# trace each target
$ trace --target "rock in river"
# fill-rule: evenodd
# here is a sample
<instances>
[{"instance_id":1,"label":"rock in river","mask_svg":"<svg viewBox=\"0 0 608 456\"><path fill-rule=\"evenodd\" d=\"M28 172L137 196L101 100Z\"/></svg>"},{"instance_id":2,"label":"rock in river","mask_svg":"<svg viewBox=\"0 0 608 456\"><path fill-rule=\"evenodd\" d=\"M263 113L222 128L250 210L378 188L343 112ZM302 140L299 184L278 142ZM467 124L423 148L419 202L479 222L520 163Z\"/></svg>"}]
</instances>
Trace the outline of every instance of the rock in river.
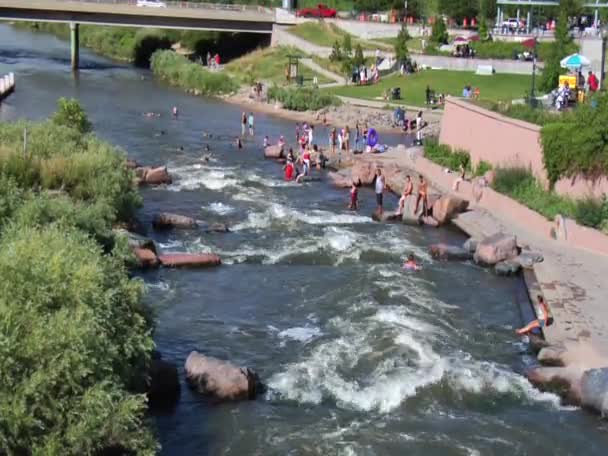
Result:
<instances>
[{"instance_id":1,"label":"rock in river","mask_svg":"<svg viewBox=\"0 0 608 456\"><path fill-rule=\"evenodd\" d=\"M172 213L163 212L156 215L153 221L153 225L155 229L181 228L186 229L191 229L197 227L197 223L194 219L190 217Z\"/></svg>"},{"instance_id":2,"label":"rock in river","mask_svg":"<svg viewBox=\"0 0 608 456\"><path fill-rule=\"evenodd\" d=\"M220 400L229 400L227 401L254 399L256 395L262 388L257 374L248 368L242 368L229 362L206 356L194 351L189 354L185 364L185 368L186 378L189 384L202 394L208 395Z\"/></svg>"},{"instance_id":3,"label":"rock in river","mask_svg":"<svg viewBox=\"0 0 608 456\"><path fill-rule=\"evenodd\" d=\"M159 260L155 252L147 248L133 247L133 252L138 261L139 267L144 269L153 268L157 267L159 264Z\"/></svg>"},{"instance_id":4,"label":"rock in river","mask_svg":"<svg viewBox=\"0 0 608 456\"><path fill-rule=\"evenodd\" d=\"M584 372L581 381L581 401L583 406L591 408L600 413L604 417L608 417L608 368L601 368L599 369L591 369Z\"/></svg>"},{"instance_id":5,"label":"rock in river","mask_svg":"<svg viewBox=\"0 0 608 456\"><path fill-rule=\"evenodd\" d=\"M150 362L149 373L149 377L146 390L149 399L151 403L161 405L173 403L177 400L180 394L180 386L177 368L174 364L160 359L152 359Z\"/></svg>"},{"instance_id":6,"label":"rock in river","mask_svg":"<svg viewBox=\"0 0 608 456\"><path fill-rule=\"evenodd\" d=\"M140 184L158 185L167 184L171 184L172 180L170 176L166 167L161 167L153 168L146 167L142 168L138 168L135 170L136 174L140 179Z\"/></svg>"},{"instance_id":7,"label":"rock in river","mask_svg":"<svg viewBox=\"0 0 608 456\"><path fill-rule=\"evenodd\" d=\"M473 258L473 254L469 251L461 247L456 246L452 246L445 244L441 243L439 244L434 244L430 246L430 252L432 257L437 259L446 260L469 260Z\"/></svg>"},{"instance_id":8,"label":"rock in river","mask_svg":"<svg viewBox=\"0 0 608 456\"><path fill-rule=\"evenodd\" d=\"M486 238L478 243L474 257L475 261L478 263L488 265L494 265L502 261L516 257L518 253L516 241L516 237L512 235L508 235L501 233L497 233Z\"/></svg>"},{"instance_id":9,"label":"rock in river","mask_svg":"<svg viewBox=\"0 0 608 456\"><path fill-rule=\"evenodd\" d=\"M201 254L179 253L160 254L159 258L161 265L167 267L193 267L197 268L204 267L212 267L221 265L221 260L219 256L214 254Z\"/></svg>"},{"instance_id":10,"label":"rock in river","mask_svg":"<svg viewBox=\"0 0 608 456\"><path fill-rule=\"evenodd\" d=\"M269 145L271 146L267 146L264 150L264 158L279 159L284 158L284 147L281 147L277 145Z\"/></svg>"},{"instance_id":11,"label":"rock in river","mask_svg":"<svg viewBox=\"0 0 608 456\"><path fill-rule=\"evenodd\" d=\"M440 224L444 224L448 222L456 215L465 211L468 207L468 201L452 195L444 195L435 202L432 207L432 212L433 216Z\"/></svg>"}]
</instances>

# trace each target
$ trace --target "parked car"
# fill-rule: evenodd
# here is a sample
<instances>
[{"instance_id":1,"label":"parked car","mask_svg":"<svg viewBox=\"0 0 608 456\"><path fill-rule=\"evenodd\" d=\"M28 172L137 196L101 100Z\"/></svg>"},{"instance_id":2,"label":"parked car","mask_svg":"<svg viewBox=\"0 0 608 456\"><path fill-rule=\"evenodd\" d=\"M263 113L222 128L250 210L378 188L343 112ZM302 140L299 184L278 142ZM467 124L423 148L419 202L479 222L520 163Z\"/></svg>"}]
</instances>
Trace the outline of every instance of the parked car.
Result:
<instances>
[{"instance_id":1,"label":"parked car","mask_svg":"<svg viewBox=\"0 0 608 456\"><path fill-rule=\"evenodd\" d=\"M509 18L505 20L504 20L502 24L502 27L507 28L512 30L516 30L524 27L524 21L520 20L519 22L516 18Z\"/></svg>"},{"instance_id":2,"label":"parked car","mask_svg":"<svg viewBox=\"0 0 608 456\"><path fill-rule=\"evenodd\" d=\"M165 2L158 0L137 0L137 6L140 7L147 7L162 8L166 8L167 6Z\"/></svg>"},{"instance_id":3,"label":"parked car","mask_svg":"<svg viewBox=\"0 0 608 456\"><path fill-rule=\"evenodd\" d=\"M329 18L335 18L337 13L335 9L329 8L325 5L321 4L318 4L317 7L309 8L305 8L301 9L296 12L296 16L301 17L306 17Z\"/></svg>"}]
</instances>

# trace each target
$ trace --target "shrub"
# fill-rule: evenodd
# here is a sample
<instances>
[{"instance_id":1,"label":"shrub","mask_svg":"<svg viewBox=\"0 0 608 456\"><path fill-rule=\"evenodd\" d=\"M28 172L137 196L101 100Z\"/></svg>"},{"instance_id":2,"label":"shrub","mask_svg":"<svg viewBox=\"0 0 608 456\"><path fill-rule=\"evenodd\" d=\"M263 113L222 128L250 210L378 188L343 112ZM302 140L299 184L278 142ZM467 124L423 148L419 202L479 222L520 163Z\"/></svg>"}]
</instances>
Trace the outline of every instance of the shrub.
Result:
<instances>
[{"instance_id":1,"label":"shrub","mask_svg":"<svg viewBox=\"0 0 608 456\"><path fill-rule=\"evenodd\" d=\"M394 50L397 62L406 62L409 58L409 53L407 43L411 38L406 28L405 24L403 24L398 34L397 39L394 45Z\"/></svg>"},{"instance_id":2,"label":"shrub","mask_svg":"<svg viewBox=\"0 0 608 456\"><path fill-rule=\"evenodd\" d=\"M153 54L151 60L151 68L155 75L168 82L169 84L181 87L187 90L197 91L204 95L219 95L232 93L238 89L238 84L229 76L220 72L212 72L205 69L201 66L190 61L187 58L169 50L160 50Z\"/></svg>"},{"instance_id":3,"label":"shrub","mask_svg":"<svg viewBox=\"0 0 608 456\"><path fill-rule=\"evenodd\" d=\"M269 88L268 93L268 99L278 101L282 104L285 109L297 111L318 110L328 106L340 104L340 100L336 97L322 92L317 89L303 88L282 88L276 85Z\"/></svg>"},{"instance_id":4,"label":"shrub","mask_svg":"<svg viewBox=\"0 0 608 456\"><path fill-rule=\"evenodd\" d=\"M461 150L457 150L453 151L450 146L438 143L438 142L429 140L425 143L424 152L424 157L440 165L453 171L458 171L461 165L464 165L465 169L470 170L470 157L467 151Z\"/></svg>"},{"instance_id":5,"label":"shrub","mask_svg":"<svg viewBox=\"0 0 608 456\"><path fill-rule=\"evenodd\" d=\"M140 302L142 288L139 283L129 280L123 265L112 256L102 256L99 247L78 229L52 225L41 228L16 226L5 232L0 242L0 278L0 319L3 329L0 335L0 424L0 446L10 454L98 454L109 448L140 454L154 454L155 444L152 436L143 424L146 399L126 391L140 373L152 348L152 341Z\"/></svg>"},{"instance_id":6,"label":"shrub","mask_svg":"<svg viewBox=\"0 0 608 456\"><path fill-rule=\"evenodd\" d=\"M436 17L432 27L431 36L430 41L439 45L448 43L448 34L447 29L445 23L441 17Z\"/></svg>"},{"instance_id":7,"label":"shrub","mask_svg":"<svg viewBox=\"0 0 608 456\"><path fill-rule=\"evenodd\" d=\"M486 172L487 172L493 169L492 165L484 160L480 160L480 161L475 169L474 175L477 176L482 176L486 174Z\"/></svg>"},{"instance_id":8,"label":"shrub","mask_svg":"<svg viewBox=\"0 0 608 456\"><path fill-rule=\"evenodd\" d=\"M90 122L86 113L77 100L73 99L67 99L62 97L58 100L57 105L58 108L52 118L53 123L75 129L80 133L83 134L91 131L92 127L91 122Z\"/></svg>"},{"instance_id":9,"label":"shrub","mask_svg":"<svg viewBox=\"0 0 608 456\"><path fill-rule=\"evenodd\" d=\"M608 199L605 194L601 199L586 198L577 202L574 214L574 217L578 223L588 226L602 228L608 221Z\"/></svg>"}]
</instances>

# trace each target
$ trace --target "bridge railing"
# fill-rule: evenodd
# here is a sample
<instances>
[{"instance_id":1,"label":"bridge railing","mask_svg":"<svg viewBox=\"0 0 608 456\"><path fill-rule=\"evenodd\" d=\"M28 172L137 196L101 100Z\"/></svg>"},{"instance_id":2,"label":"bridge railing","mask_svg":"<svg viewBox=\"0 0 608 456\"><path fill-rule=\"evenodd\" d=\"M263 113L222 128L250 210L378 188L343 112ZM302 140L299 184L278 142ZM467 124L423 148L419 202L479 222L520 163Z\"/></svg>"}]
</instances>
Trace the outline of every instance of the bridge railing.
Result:
<instances>
[{"instance_id":1,"label":"bridge railing","mask_svg":"<svg viewBox=\"0 0 608 456\"><path fill-rule=\"evenodd\" d=\"M274 14L274 9L258 5L231 4L198 2L178 1L164 1L168 8L186 8L197 9L218 10L242 12L245 11L262 13L272 15ZM84 3L111 4L137 5L137 0L69 0Z\"/></svg>"}]
</instances>

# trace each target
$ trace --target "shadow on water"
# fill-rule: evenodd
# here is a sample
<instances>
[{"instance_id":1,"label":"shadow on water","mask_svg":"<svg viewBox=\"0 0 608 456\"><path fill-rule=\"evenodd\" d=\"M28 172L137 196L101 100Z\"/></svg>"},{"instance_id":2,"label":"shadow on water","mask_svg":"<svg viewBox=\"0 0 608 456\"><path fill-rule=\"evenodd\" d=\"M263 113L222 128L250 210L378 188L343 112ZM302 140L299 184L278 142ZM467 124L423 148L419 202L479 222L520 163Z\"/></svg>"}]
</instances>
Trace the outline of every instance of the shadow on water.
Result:
<instances>
[{"instance_id":1,"label":"shadow on water","mask_svg":"<svg viewBox=\"0 0 608 456\"><path fill-rule=\"evenodd\" d=\"M69 54L65 57L49 55L48 53L40 52L35 50L13 49L0 49L0 64L13 65L18 64L22 64L26 61L37 61L42 64L49 63L63 65L67 68L70 68L71 61L69 57ZM80 59L80 69L87 70L108 70L124 68L124 65L118 64L114 64L110 61L104 61L84 59Z\"/></svg>"}]
</instances>

